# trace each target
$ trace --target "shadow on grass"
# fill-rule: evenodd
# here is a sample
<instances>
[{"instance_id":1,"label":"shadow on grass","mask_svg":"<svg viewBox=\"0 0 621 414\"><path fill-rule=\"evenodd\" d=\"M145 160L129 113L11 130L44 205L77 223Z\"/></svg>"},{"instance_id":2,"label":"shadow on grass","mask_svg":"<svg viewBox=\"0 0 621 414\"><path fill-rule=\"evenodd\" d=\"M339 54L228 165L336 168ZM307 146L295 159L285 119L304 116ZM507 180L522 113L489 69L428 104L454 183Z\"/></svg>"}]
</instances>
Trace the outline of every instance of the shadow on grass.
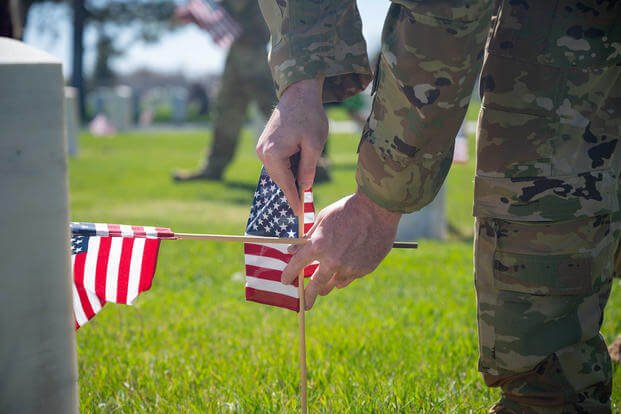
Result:
<instances>
[{"instance_id":1,"label":"shadow on grass","mask_svg":"<svg viewBox=\"0 0 621 414\"><path fill-rule=\"evenodd\" d=\"M222 184L231 189L247 191L248 193L253 194L257 186L257 184L256 183L252 183L240 181L236 181L224 180ZM258 176L257 179L258 181Z\"/></svg>"},{"instance_id":2,"label":"shadow on grass","mask_svg":"<svg viewBox=\"0 0 621 414\"><path fill-rule=\"evenodd\" d=\"M341 171L351 171L355 170L357 165L356 162L349 162L345 163L333 163L331 164L331 168L332 170Z\"/></svg>"},{"instance_id":3,"label":"shadow on grass","mask_svg":"<svg viewBox=\"0 0 621 414\"><path fill-rule=\"evenodd\" d=\"M203 192L199 193L197 198L205 200L215 200L232 204L246 206L250 206L256 186L257 185L247 182L225 180L219 183L219 189L216 195L211 192Z\"/></svg>"},{"instance_id":4,"label":"shadow on grass","mask_svg":"<svg viewBox=\"0 0 621 414\"><path fill-rule=\"evenodd\" d=\"M447 224L448 240L455 241L468 244L472 244L474 240L474 235L470 232L465 232L450 222Z\"/></svg>"}]
</instances>

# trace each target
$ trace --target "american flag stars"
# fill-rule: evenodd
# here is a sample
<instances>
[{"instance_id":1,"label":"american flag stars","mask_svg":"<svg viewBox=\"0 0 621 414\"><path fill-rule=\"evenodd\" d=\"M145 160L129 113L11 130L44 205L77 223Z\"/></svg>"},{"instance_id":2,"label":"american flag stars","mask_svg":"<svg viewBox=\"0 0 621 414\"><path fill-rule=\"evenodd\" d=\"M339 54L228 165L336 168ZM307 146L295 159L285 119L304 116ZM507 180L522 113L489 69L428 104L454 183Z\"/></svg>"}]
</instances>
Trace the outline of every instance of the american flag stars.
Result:
<instances>
[{"instance_id":1,"label":"american flag stars","mask_svg":"<svg viewBox=\"0 0 621 414\"><path fill-rule=\"evenodd\" d=\"M297 227L297 219L290 207L286 203L286 199L282 192L274 182L267 175L262 175L258 185L257 189L254 193L254 198L247 229L255 235L277 237L296 237Z\"/></svg>"},{"instance_id":2,"label":"american flag stars","mask_svg":"<svg viewBox=\"0 0 621 414\"><path fill-rule=\"evenodd\" d=\"M287 251L288 245L264 243L245 243L244 248L246 267L246 296L247 300L290 309L295 311L299 311L299 299L297 287L288 285L283 285L280 281L282 271L292 256ZM256 189L246 230L247 235L260 236L295 238L298 237L298 220L289 206L281 190L276 186L263 169ZM307 232L314 222L314 209L311 190L307 190L304 194L304 227ZM316 268L316 264L305 267L305 276L310 276Z\"/></svg>"}]
</instances>

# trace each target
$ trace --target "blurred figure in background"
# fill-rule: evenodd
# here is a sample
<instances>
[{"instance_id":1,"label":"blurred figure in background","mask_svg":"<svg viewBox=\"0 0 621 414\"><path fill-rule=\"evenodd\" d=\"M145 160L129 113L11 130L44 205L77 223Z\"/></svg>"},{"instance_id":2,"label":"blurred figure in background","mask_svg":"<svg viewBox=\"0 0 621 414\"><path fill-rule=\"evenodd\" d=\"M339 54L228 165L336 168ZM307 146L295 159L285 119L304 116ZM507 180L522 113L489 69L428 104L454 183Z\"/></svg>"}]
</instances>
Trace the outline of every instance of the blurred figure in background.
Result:
<instances>
[{"instance_id":1,"label":"blurred figure in background","mask_svg":"<svg viewBox=\"0 0 621 414\"><path fill-rule=\"evenodd\" d=\"M238 144L241 129L245 122L248 105L254 100L262 114L267 118L276 102L272 80L266 57L266 46L269 39L269 32L264 22L257 2L253 0L225 0L219 3L200 0L190 0L186 5L177 9L176 16L183 21L194 23L208 32L219 46L230 47L227 55L219 92L215 105L214 137L203 164L195 171L173 173L173 180L180 182L195 180L221 180L224 171L233 158Z\"/></svg>"}]
</instances>

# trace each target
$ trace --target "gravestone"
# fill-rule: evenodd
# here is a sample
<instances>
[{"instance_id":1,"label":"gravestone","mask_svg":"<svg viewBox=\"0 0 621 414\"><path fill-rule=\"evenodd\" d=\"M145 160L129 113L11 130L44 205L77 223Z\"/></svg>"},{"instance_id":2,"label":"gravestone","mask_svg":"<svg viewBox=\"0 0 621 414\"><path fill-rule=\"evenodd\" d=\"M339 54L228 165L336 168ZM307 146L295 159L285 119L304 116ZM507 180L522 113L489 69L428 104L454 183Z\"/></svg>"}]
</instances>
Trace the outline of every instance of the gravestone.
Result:
<instances>
[{"instance_id":1,"label":"gravestone","mask_svg":"<svg viewBox=\"0 0 621 414\"><path fill-rule=\"evenodd\" d=\"M105 111L113 125L115 126L117 131L120 132L126 131L131 128L133 121L133 114L132 91L129 86L121 85L112 89L107 102Z\"/></svg>"},{"instance_id":2,"label":"gravestone","mask_svg":"<svg viewBox=\"0 0 621 414\"><path fill-rule=\"evenodd\" d=\"M78 92L76 88L70 87L64 87L65 97L65 131L68 148L68 156L77 156L78 152L78 136L79 130L78 109L77 102Z\"/></svg>"},{"instance_id":3,"label":"gravestone","mask_svg":"<svg viewBox=\"0 0 621 414\"><path fill-rule=\"evenodd\" d=\"M78 413L77 367L71 289L66 145L63 133L64 84L60 62L51 56L15 40L0 37L0 216L3 222L0 243L0 413L46 413L57 414Z\"/></svg>"},{"instance_id":4,"label":"gravestone","mask_svg":"<svg viewBox=\"0 0 621 414\"><path fill-rule=\"evenodd\" d=\"M184 89L180 88L176 88L172 90L171 97L171 113L173 122L177 123L181 123L186 121L187 115L187 93Z\"/></svg>"},{"instance_id":5,"label":"gravestone","mask_svg":"<svg viewBox=\"0 0 621 414\"><path fill-rule=\"evenodd\" d=\"M132 91L129 86L122 85L113 88L103 87L99 88L94 92L93 97L96 115L104 114L108 120L114 127L117 132L121 132L126 131L132 127L133 123L133 108Z\"/></svg>"},{"instance_id":6,"label":"gravestone","mask_svg":"<svg viewBox=\"0 0 621 414\"><path fill-rule=\"evenodd\" d=\"M397 240L404 241L409 241L421 239L429 239L442 240L446 239L447 233L447 225L445 213L445 185L443 185L435 199L429 204L419 211L402 215L397 232Z\"/></svg>"}]
</instances>

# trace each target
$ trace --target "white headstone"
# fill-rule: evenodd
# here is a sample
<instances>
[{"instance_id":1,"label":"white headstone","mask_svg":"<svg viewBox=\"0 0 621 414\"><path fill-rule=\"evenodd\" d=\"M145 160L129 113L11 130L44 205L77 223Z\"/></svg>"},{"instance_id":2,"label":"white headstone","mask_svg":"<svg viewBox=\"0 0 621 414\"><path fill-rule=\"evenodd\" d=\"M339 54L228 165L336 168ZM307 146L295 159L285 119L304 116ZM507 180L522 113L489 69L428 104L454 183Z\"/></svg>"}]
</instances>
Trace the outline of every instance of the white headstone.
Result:
<instances>
[{"instance_id":1,"label":"white headstone","mask_svg":"<svg viewBox=\"0 0 621 414\"><path fill-rule=\"evenodd\" d=\"M185 121L187 117L187 93L185 89L180 88L176 88L172 91L171 98L172 120L176 123L181 123Z\"/></svg>"},{"instance_id":2,"label":"white headstone","mask_svg":"<svg viewBox=\"0 0 621 414\"><path fill-rule=\"evenodd\" d=\"M447 233L447 225L445 213L445 185L443 185L435 199L428 205L419 211L403 215L398 226L397 236L397 240L404 241L409 241L421 239L429 239L442 240L446 239Z\"/></svg>"},{"instance_id":3,"label":"white headstone","mask_svg":"<svg viewBox=\"0 0 621 414\"><path fill-rule=\"evenodd\" d=\"M114 88L98 88L94 93L94 102L97 115L104 114L114 127L117 132L121 132L126 131L132 127L133 121L133 112L132 91L130 87L122 85Z\"/></svg>"},{"instance_id":4,"label":"white headstone","mask_svg":"<svg viewBox=\"0 0 621 414\"><path fill-rule=\"evenodd\" d=\"M60 62L49 55L12 39L0 38L0 216L3 222L0 237L0 407L1 413L78 413L77 369L70 275L68 212L67 157L63 133L64 105L63 77Z\"/></svg>"},{"instance_id":5,"label":"white headstone","mask_svg":"<svg viewBox=\"0 0 621 414\"><path fill-rule=\"evenodd\" d=\"M106 103L106 111L112 124L115 126L118 132L126 131L131 128L133 121L132 89L128 86L118 86L113 89L109 102Z\"/></svg>"}]
</instances>

